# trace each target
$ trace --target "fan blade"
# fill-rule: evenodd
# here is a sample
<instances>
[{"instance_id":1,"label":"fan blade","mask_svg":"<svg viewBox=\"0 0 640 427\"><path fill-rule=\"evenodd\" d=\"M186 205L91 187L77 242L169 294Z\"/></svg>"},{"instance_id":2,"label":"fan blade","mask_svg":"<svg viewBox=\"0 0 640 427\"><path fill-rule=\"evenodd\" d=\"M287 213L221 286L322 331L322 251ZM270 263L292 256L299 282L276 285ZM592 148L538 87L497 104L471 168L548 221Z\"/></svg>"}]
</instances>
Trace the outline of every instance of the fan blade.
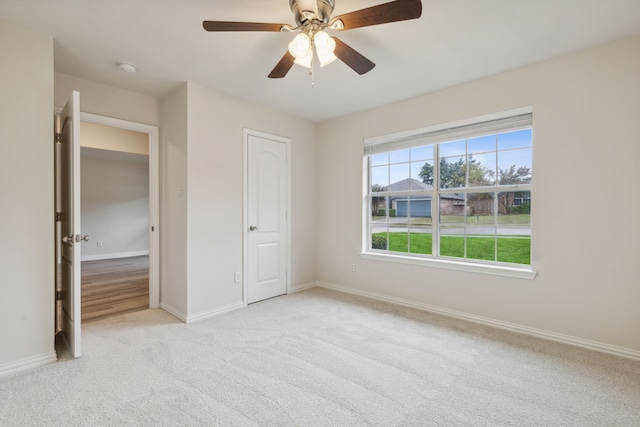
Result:
<instances>
[{"instance_id":1,"label":"fan blade","mask_svg":"<svg viewBox=\"0 0 640 427\"><path fill-rule=\"evenodd\" d=\"M289 27L284 24L272 24L266 23L244 22L220 21L203 21L203 28L207 31L213 32L230 31L257 31L280 32L283 27Z\"/></svg>"},{"instance_id":2,"label":"fan blade","mask_svg":"<svg viewBox=\"0 0 640 427\"><path fill-rule=\"evenodd\" d=\"M375 64L336 37L332 37L336 43L336 47L334 53L338 58L360 75L367 73L375 67Z\"/></svg>"},{"instance_id":3,"label":"fan blade","mask_svg":"<svg viewBox=\"0 0 640 427\"><path fill-rule=\"evenodd\" d=\"M294 63L295 58L287 51L285 54L268 76L270 78L281 78L285 77L288 72L292 67Z\"/></svg>"},{"instance_id":4,"label":"fan blade","mask_svg":"<svg viewBox=\"0 0 640 427\"><path fill-rule=\"evenodd\" d=\"M398 0L363 9L335 17L331 22L334 23L338 21L342 21L342 25L337 28L346 30L351 29L375 25L400 21L416 19L420 17L422 12L422 7L421 0Z\"/></svg>"}]
</instances>

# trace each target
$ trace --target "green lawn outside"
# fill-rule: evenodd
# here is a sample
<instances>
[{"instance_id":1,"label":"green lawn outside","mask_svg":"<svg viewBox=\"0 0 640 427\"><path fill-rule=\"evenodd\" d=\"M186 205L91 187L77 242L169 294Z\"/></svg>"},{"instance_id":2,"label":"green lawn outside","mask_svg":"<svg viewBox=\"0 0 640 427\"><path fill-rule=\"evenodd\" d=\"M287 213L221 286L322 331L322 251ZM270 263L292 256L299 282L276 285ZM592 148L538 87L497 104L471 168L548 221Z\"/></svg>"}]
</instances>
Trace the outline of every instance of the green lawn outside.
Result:
<instances>
[{"instance_id":1,"label":"green lawn outside","mask_svg":"<svg viewBox=\"0 0 640 427\"><path fill-rule=\"evenodd\" d=\"M499 236L493 237L467 236L467 259L473 259L530 265L530 236ZM388 250L394 252L409 253L409 237L410 239L410 252L418 254L432 254L432 233L415 233L409 234L405 232L390 232L388 236ZM440 255L445 256L464 258L464 248L465 238L461 236L440 236ZM377 233L373 235L385 237L388 233ZM495 259L497 246L497 260Z\"/></svg>"}]
</instances>

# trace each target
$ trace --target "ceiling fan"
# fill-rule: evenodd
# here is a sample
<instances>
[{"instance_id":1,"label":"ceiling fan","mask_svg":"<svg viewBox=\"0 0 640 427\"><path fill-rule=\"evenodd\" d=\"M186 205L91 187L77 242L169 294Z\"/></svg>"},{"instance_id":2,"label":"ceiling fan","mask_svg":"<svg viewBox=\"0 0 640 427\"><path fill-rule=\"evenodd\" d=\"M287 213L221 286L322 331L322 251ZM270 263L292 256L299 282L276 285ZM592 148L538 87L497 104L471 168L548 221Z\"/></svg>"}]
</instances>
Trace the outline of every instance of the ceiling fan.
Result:
<instances>
[{"instance_id":1,"label":"ceiling fan","mask_svg":"<svg viewBox=\"0 0 640 427\"><path fill-rule=\"evenodd\" d=\"M387 23L416 19L420 17L422 12L421 0L397 0L348 13L331 18L336 0L289 0L290 7L294 15L296 25L247 22L217 21L203 21L204 30L213 32L232 31L300 32L289 45L289 49L268 76L270 78L284 78L294 64L306 67L312 71L315 59L318 59L321 67L339 59L361 76L374 68L375 64L336 37L331 36L324 30L346 30Z\"/></svg>"}]
</instances>

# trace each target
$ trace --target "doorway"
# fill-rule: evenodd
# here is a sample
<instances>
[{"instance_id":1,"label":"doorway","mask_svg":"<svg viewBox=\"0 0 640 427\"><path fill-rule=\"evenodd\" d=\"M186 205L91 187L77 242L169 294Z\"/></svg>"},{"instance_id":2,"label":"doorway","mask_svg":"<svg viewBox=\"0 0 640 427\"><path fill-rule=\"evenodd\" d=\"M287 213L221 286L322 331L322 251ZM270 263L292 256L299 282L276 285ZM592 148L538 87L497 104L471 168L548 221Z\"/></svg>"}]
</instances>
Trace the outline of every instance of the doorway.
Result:
<instances>
[{"instance_id":1,"label":"doorway","mask_svg":"<svg viewBox=\"0 0 640 427\"><path fill-rule=\"evenodd\" d=\"M149 275L149 308L158 308L160 304L159 265L160 254L159 249L160 238L159 221L159 163L160 159L159 154L159 127L134 122L102 116L89 113L80 113L81 122L107 126L113 128L138 132L146 134L148 139L148 159L149 187L148 191L149 203L148 213L149 265L148 269Z\"/></svg>"},{"instance_id":2,"label":"doorway","mask_svg":"<svg viewBox=\"0 0 640 427\"><path fill-rule=\"evenodd\" d=\"M81 168L81 230L92 238L83 244L81 260L81 319L83 323L102 319L149 308L149 153L148 134L140 132L110 127L103 125L81 122Z\"/></svg>"},{"instance_id":3,"label":"doorway","mask_svg":"<svg viewBox=\"0 0 640 427\"><path fill-rule=\"evenodd\" d=\"M80 112L80 92L72 91L64 108L56 108L54 120L55 128L55 172L54 176L55 188L55 263L56 267L55 280L55 311L54 328L56 332L56 347L64 344L72 358L81 357L81 336L80 289L81 273L80 268L82 251L81 244L90 241L90 236L81 233L80 172L81 161L80 156L80 122L86 122L141 132L147 134L148 156L148 180L149 276L149 308L155 308L159 306L159 170L159 131L157 127L93 114Z\"/></svg>"},{"instance_id":4,"label":"doorway","mask_svg":"<svg viewBox=\"0 0 640 427\"><path fill-rule=\"evenodd\" d=\"M80 122L106 126L115 129L134 131L145 135L147 148L146 161L148 169L148 253L147 257L148 285L148 308L158 308L160 299L159 284L159 161L159 131L158 127L87 113L79 112ZM56 333L62 330L63 324L61 301L58 296L62 291L57 291L56 314ZM61 166L58 159L56 160L56 180L60 180L58 176ZM56 289L59 289L60 278L57 272L56 283ZM98 241L89 237L91 244L97 245ZM60 198L59 187L56 191L56 200ZM80 280L80 272L78 272L78 283ZM61 114L61 110L56 110L57 114ZM60 221L56 227L60 228ZM90 243L84 243L85 247ZM61 210L56 206L57 211ZM58 264L61 259L57 259Z\"/></svg>"}]
</instances>

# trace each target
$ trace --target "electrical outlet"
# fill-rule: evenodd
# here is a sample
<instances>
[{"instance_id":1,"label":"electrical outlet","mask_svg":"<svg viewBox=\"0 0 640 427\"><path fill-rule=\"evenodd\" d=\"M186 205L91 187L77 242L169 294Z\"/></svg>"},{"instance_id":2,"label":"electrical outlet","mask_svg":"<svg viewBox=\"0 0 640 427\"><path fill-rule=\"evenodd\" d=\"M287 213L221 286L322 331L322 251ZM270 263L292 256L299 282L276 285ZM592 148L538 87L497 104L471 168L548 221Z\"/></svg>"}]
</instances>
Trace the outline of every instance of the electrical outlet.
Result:
<instances>
[{"instance_id":1,"label":"electrical outlet","mask_svg":"<svg viewBox=\"0 0 640 427\"><path fill-rule=\"evenodd\" d=\"M351 263L350 266L350 271L355 272L356 270L356 265L355 263Z\"/></svg>"},{"instance_id":2,"label":"electrical outlet","mask_svg":"<svg viewBox=\"0 0 640 427\"><path fill-rule=\"evenodd\" d=\"M97 247L103 247L103 242L101 241L97 241Z\"/></svg>"},{"instance_id":3,"label":"electrical outlet","mask_svg":"<svg viewBox=\"0 0 640 427\"><path fill-rule=\"evenodd\" d=\"M234 282L236 283L240 283L241 281L241 273L239 272L235 272L234 277Z\"/></svg>"}]
</instances>

